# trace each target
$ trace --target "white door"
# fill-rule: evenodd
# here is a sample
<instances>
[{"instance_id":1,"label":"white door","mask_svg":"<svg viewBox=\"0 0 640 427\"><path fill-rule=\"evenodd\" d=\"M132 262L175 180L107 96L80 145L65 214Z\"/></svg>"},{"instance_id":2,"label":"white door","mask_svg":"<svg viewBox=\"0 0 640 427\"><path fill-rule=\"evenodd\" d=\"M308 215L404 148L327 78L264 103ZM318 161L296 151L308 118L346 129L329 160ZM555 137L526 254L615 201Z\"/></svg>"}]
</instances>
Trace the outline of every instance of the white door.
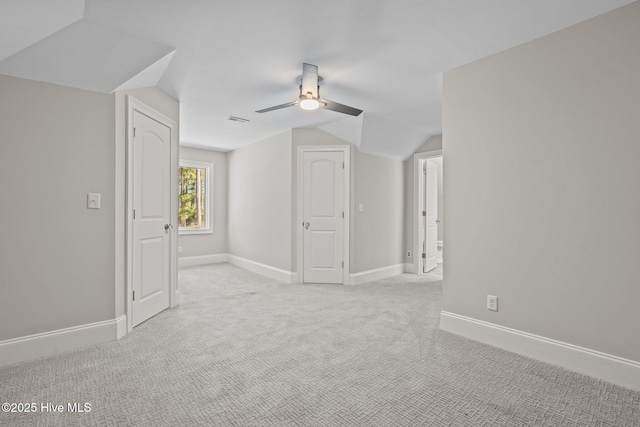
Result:
<instances>
[{"instance_id":1,"label":"white door","mask_svg":"<svg viewBox=\"0 0 640 427\"><path fill-rule=\"evenodd\" d=\"M133 141L133 201L134 217L132 230L133 238L133 291L132 326L137 325L170 306L170 282L171 204L170 196L171 176L171 128L138 111L133 111L134 136Z\"/></svg>"},{"instance_id":2,"label":"white door","mask_svg":"<svg viewBox=\"0 0 640 427\"><path fill-rule=\"evenodd\" d=\"M425 177L424 186L425 191L424 198L425 207L424 208L425 215L423 216L425 233L424 240L424 248L422 256L423 260L423 272L425 273L432 270L437 267L437 219L438 208L437 204L438 200L438 165L436 161L426 160L424 176Z\"/></svg>"},{"instance_id":3,"label":"white door","mask_svg":"<svg viewBox=\"0 0 640 427\"><path fill-rule=\"evenodd\" d=\"M344 195L344 152L304 152L303 181L303 283L343 283Z\"/></svg>"}]
</instances>

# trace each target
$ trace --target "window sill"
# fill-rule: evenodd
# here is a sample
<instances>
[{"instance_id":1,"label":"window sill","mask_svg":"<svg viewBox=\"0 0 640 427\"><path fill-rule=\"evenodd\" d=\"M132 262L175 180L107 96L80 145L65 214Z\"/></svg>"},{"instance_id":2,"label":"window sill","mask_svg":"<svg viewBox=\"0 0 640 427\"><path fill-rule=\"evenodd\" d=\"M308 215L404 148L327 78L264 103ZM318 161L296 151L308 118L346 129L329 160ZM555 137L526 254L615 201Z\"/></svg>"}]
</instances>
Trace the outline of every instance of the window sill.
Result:
<instances>
[{"instance_id":1,"label":"window sill","mask_svg":"<svg viewBox=\"0 0 640 427\"><path fill-rule=\"evenodd\" d=\"M181 235L194 235L209 234L213 234L213 230L211 229L182 229L182 228L178 230L178 234Z\"/></svg>"}]
</instances>

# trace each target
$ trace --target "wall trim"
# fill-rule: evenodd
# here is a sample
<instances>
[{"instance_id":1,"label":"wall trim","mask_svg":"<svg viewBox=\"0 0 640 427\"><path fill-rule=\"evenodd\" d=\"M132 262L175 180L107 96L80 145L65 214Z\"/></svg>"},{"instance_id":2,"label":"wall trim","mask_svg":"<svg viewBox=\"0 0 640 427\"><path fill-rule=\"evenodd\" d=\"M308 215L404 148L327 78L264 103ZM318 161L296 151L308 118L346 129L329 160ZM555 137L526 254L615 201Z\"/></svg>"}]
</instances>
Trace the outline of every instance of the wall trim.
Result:
<instances>
[{"instance_id":1,"label":"wall trim","mask_svg":"<svg viewBox=\"0 0 640 427\"><path fill-rule=\"evenodd\" d=\"M405 272L405 264L401 263L385 267L374 269L352 274L350 276L349 285L357 285L371 282L384 279L390 277L396 276Z\"/></svg>"},{"instance_id":2,"label":"wall trim","mask_svg":"<svg viewBox=\"0 0 640 427\"><path fill-rule=\"evenodd\" d=\"M126 315L122 315L115 319L116 321L116 339L119 339L123 337L127 334L127 319Z\"/></svg>"},{"instance_id":3,"label":"wall trim","mask_svg":"<svg viewBox=\"0 0 640 427\"><path fill-rule=\"evenodd\" d=\"M228 261L228 254L225 253L221 254L214 254L198 256L184 257L178 259L178 266L181 267L202 265L219 263L223 263Z\"/></svg>"},{"instance_id":4,"label":"wall trim","mask_svg":"<svg viewBox=\"0 0 640 427\"><path fill-rule=\"evenodd\" d=\"M0 366L11 364L43 357L55 355L63 352L112 341L120 338L126 334L127 327L126 316L122 315L114 319L76 326L7 340L0 341Z\"/></svg>"},{"instance_id":5,"label":"wall trim","mask_svg":"<svg viewBox=\"0 0 640 427\"><path fill-rule=\"evenodd\" d=\"M445 331L529 357L635 390L640 390L640 362L627 359L560 341L491 323L445 311L441 311L440 320L440 328Z\"/></svg>"},{"instance_id":6,"label":"wall trim","mask_svg":"<svg viewBox=\"0 0 640 427\"><path fill-rule=\"evenodd\" d=\"M297 274L293 272L277 268L233 255L227 254L227 261L228 263L275 280L287 283L295 283L294 280L297 280Z\"/></svg>"},{"instance_id":7,"label":"wall trim","mask_svg":"<svg viewBox=\"0 0 640 427\"><path fill-rule=\"evenodd\" d=\"M419 223L420 217L419 212L422 202L422 194L424 194L422 186L421 174L421 170L420 166L422 161L438 157L443 157L443 150L441 149L415 153L413 156L413 176L412 178L414 183L413 194L413 212L411 212L413 224L413 252L414 256L411 263L414 265L414 272L417 274L421 274L420 258L419 254L421 253L419 230Z\"/></svg>"}]
</instances>

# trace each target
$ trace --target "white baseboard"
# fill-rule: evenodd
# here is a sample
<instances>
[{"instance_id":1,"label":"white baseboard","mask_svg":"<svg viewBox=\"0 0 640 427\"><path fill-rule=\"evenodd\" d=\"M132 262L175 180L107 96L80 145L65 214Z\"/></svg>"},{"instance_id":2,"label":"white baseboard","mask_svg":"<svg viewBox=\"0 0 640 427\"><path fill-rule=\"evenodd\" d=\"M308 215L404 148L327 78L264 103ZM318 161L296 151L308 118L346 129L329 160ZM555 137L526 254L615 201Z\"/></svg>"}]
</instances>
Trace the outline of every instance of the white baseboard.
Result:
<instances>
[{"instance_id":1,"label":"white baseboard","mask_svg":"<svg viewBox=\"0 0 640 427\"><path fill-rule=\"evenodd\" d=\"M357 273L353 274L350 274L350 283L348 284L355 285L362 284L374 281L379 280L398 275L404 273L405 269L405 264L398 264L394 265L380 268Z\"/></svg>"},{"instance_id":2,"label":"white baseboard","mask_svg":"<svg viewBox=\"0 0 640 427\"><path fill-rule=\"evenodd\" d=\"M232 255L227 255L227 261L228 263L253 272L273 279L287 283L297 283L297 274L293 272L281 269Z\"/></svg>"},{"instance_id":3,"label":"white baseboard","mask_svg":"<svg viewBox=\"0 0 640 427\"><path fill-rule=\"evenodd\" d=\"M199 256L186 257L178 258L178 266L181 267L191 266L202 265L227 262L228 258L228 254L215 254Z\"/></svg>"},{"instance_id":4,"label":"white baseboard","mask_svg":"<svg viewBox=\"0 0 640 427\"><path fill-rule=\"evenodd\" d=\"M640 362L627 359L521 331L456 314L442 311L440 317L440 326L442 330L536 359L632 389L640 391Z\"/></svg>"},{"instance_id":5,"label":"white baseboard","mask_svg":"<svg viewBox=\"0 0 640 427\"><path fill-rule=\"evenodd\" d=\"M6 340L0 342L0 366L16 363L42 357L54 355L62 352L77 349L118 339L126 334L126 316L123 315L115 319L88 324L27 336Z\"/></svg>"},{"instance_id":6,"label":"white baseboard","mask_svg":"<svg viewBox=\"0 0 640 427\"><path fill-rule=\"evenodd\" d=\"M182 296L181 289L176 289L175 295L174 298L174 302L171 308L174 308L180 305Z\"/></svg>"},{"instance_id":7,"label":"white baseboard","mask_svg":"<svg viewBox=\"0 0 640 427\"><path fill-rule=\"evenodd\" d=\"M126 315L122 315L117 318L116 319L116 339L119 339L123 337L127 334L127 320Z\"/></svg>"}]
</instances>

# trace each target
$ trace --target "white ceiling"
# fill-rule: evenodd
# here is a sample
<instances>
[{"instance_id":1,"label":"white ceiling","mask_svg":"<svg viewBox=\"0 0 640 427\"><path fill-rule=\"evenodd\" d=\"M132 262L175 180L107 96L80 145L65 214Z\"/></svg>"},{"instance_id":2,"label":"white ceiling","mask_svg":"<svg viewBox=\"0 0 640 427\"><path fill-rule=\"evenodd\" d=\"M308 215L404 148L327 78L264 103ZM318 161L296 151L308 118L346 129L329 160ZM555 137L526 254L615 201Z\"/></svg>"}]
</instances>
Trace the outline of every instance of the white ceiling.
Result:
<instances>
[{"instance_id":1,"label":"white ceiling","mask_svg":"<svg viewBox=\"0 0 640 427\"><path fill-rule=\"evenodd\" d=\"M431 136L441 133L441 96L442 72L547 34L632 2L632 0L421 0L232 0L0 0L0 73L107 93L120 89L156 85L181 102L181 140L183 144L231 150L291 128L317 126L359 146L362 151L404 159ZM294 107L258 115L255 110L295 100L298 94L296 79L301 73L302 62L317 64L322 77L321 96L365 111L362 116L355 118L331 111L306 112ZM244 124L227 120L230 114L251 120Z\"/></svg>"}]
</instances>

